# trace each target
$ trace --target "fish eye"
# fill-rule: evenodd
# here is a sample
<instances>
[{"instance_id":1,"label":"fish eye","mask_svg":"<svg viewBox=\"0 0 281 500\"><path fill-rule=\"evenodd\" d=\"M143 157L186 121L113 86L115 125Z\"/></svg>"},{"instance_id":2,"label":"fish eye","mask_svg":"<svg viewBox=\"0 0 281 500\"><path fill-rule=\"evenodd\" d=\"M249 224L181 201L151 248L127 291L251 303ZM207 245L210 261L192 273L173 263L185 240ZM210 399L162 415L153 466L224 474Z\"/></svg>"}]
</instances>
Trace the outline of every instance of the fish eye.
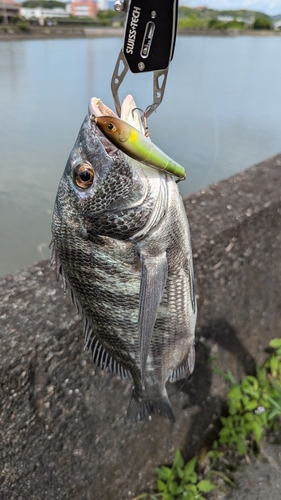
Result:
<instances>
[{"instance_id":1,"label":"fish eye","mask_svg":"<svg viewBox=\"0 0 281 500\"><path fill-rule=\"evenodd\" d=\"M114 124L110 122L110 123L107 124L107 129L110 131L115 131L116 129L115 125Z\"/></svg>"},{"instance_id":2,"label":"fish eye","mask_svg":"<svg viewBox=\"0 0 281 500\"><path fill-rule=\"evenodd\" d=\"M94 177L94 173L91 165L90 165L86 163L76 167L74 170L74 180L77 186L83 189L85 189L89 187L93 184Z\"/></svg>"}]
</instances>

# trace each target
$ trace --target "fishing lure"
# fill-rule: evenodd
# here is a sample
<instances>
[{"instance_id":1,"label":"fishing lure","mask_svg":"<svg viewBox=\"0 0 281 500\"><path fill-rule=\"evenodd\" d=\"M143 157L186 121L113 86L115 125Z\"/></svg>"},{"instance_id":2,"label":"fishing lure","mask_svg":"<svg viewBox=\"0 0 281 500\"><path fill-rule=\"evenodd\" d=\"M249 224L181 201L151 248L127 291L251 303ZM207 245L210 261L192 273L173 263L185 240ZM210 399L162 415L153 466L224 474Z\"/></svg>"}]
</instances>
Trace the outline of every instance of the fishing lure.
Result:
<instances>
[{"instance_id":1,"label":"fishing lure","mask_svg":"<svg viewBox=\"0 0 281 500\"><path fill-rule=\"evenodd\" d=\"M119 118L111 116L101 116L97 117L93 117L92 119L107 138L118 148L130 157L143 163L151 167L163 170L177 177L179 181L184 180L186 177L185 169L162 151L147 137L144 135L134 127Z\"/></svg>"}]
</instances>

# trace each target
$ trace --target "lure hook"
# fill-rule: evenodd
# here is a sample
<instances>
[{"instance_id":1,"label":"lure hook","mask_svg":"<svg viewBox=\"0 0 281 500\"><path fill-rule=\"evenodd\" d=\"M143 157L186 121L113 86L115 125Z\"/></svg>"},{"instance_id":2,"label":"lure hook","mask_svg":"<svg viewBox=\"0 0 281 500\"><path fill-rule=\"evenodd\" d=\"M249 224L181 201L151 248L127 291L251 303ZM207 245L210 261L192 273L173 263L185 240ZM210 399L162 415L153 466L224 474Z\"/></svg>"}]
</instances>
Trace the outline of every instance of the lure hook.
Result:
<instances>
[{"instance_id":1,"label":"lure hook","mask_svg":"<svg viewBox=\"0 0 281 500\"><path fill-rule=\"evenodd\" d=\"M134 112L136 111L140 111L141 113L141 120L143 124L144 128L144 134L147 138L148 137L150 136L149 127L148 129L147 115L147 111L150 107L149 105L144 111L140 108L137 107L132 110L132 116L134 116Z\"/></svg>"}]
</instances>

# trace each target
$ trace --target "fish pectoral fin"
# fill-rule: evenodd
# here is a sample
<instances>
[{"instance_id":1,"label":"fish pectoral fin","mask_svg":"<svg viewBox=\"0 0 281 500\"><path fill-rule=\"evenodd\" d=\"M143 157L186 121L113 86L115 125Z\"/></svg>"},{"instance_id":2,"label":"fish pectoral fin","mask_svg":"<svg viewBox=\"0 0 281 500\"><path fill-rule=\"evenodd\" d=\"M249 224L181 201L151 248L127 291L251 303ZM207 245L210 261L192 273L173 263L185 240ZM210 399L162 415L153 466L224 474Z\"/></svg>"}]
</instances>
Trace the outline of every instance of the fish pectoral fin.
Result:
<instances>
[{"instance_id":1,"label":"fish pectoral fin","mask_svg":"<svg viewBox=\"0 0 281 500\"><path fill-rule=\"evenodd\" d=\"M145 370L149 347L152 336L158 310L166 283L168 274L168 265L166 252L153 256L148 255L140 251L141 271L141 282L140 287L139 310L138 324L139 338L139 348L141 372L142 382L145 377Z\"/></svg>"},{"instance_id":2,"label":"fish pectoral fin","mask_svg":"<svg viewBox=\"0 0 281 500\"><path fill-rule=\"evenodd\" d=\"M195 314L196 312L196 300L195 291L194 276L192 264L192 262L191 261L188 267L189 278L189 282L190 286L189 285L190 291L190 298L192 306L193 313Z\"/></svg>"}]
</instances>

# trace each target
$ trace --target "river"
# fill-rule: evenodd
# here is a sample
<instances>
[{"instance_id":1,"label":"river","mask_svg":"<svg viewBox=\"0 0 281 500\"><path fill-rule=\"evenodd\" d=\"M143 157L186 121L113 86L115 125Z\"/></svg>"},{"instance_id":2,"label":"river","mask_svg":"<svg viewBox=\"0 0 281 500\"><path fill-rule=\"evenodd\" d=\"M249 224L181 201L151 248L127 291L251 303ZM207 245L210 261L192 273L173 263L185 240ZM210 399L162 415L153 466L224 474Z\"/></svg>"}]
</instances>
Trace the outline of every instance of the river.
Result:
<instances>
[{"instance_id":1,"label":"river","mask_svg":"<svg viewBox=\"0 0 281 500\"><path fill-rule=\"evenodd\" d=\"M0 41L0 161L1 171L0 194L0 276L11 273L49 255L51 215L58 183L92 96L100 97L108 106L113 106L110 85L111 76L122 41L121 37L112 38ZM281 37L237 37L179 36L169 74L163 103L149 121L152 141L187 169L187 180L180 185L182 194L188 194L281 152ZM131 92L142 109L152 101L152 75L128 75L121 88L121 98Z\"/></svg>"}]
</instances>

